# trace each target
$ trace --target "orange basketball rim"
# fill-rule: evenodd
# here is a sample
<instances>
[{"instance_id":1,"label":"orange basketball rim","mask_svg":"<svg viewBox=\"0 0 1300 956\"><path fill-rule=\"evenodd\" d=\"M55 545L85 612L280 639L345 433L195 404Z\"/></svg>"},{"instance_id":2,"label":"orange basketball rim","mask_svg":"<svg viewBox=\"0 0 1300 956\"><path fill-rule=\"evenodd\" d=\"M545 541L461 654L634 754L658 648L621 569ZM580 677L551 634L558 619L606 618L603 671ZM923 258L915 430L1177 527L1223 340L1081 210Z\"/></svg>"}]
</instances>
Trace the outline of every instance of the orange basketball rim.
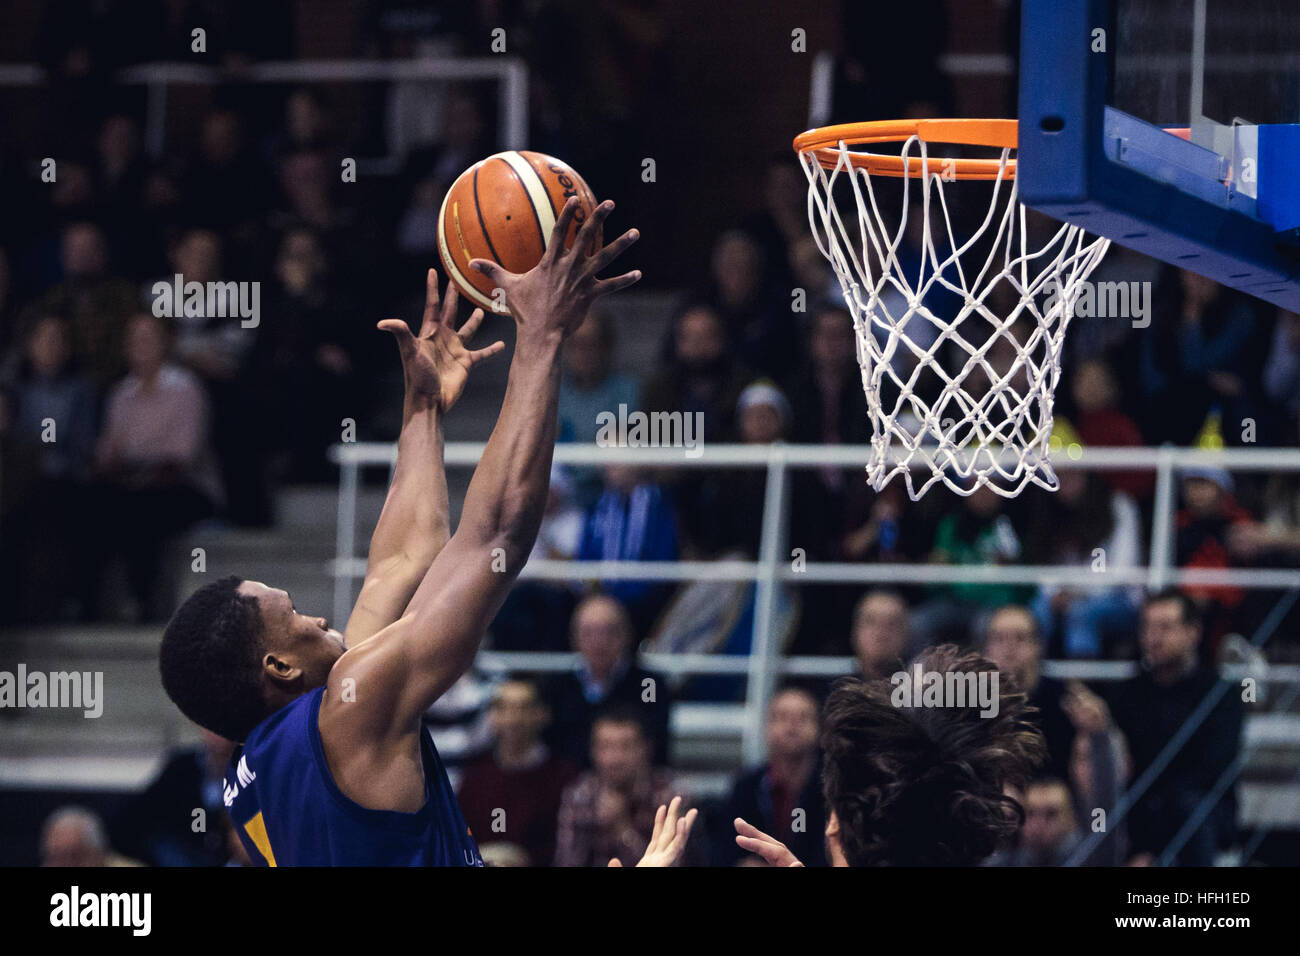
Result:
<instances>
[{"instance_id":1,"label":"orange basketball rim","mask_svg":"<svg viewBox=\"0 0 1300 956\"><path fill-rule=\"evenodd\" d=\"M840 145L847 147L906 142L914 137L924 143L974 146L1014 150L1017 145L1018 121L1010 119L914 119L875 121L835 125L806 131L794 139L794 148L804 156L812 156L826 169L837 168L845 155L854 167L875 174L895 177L921 178L927 172L964 180L1014 179L1016 160L1008 156L1004 165L1002 159L931 157L894 155L848 149L841 153Z\"/></svg>"}]
</instances>

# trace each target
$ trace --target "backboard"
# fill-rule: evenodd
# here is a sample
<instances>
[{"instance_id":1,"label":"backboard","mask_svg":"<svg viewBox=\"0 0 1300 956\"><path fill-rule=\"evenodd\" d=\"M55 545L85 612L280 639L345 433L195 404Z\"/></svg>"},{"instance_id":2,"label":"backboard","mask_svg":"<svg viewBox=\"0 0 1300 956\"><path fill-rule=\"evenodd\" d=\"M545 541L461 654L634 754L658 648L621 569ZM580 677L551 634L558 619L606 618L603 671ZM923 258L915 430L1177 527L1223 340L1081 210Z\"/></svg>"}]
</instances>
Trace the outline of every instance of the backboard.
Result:
<instances>
[{"instance_id":1,"label":"backboard","mask_svg":"<svg viewBox=\"0 0 1300 956\"><path fill-rule=\"evenodd\" d=\"M1294 311L1300 311L1300 4L1292 0L1023 0L1020 57L1018 180L1021 200L1028 206L1176 266L1188 269Z\"/></svg>"}]
</instances>

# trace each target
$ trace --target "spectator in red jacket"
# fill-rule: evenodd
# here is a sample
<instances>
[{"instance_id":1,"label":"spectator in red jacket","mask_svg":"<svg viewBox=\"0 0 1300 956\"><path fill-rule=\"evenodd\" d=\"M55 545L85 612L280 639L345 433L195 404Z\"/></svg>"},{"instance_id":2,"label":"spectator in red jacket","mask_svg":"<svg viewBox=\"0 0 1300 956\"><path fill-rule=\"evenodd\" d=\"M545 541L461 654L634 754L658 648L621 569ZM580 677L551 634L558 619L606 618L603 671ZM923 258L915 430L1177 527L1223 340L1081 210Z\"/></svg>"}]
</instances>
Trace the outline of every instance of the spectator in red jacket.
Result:
<instances>
[{"instance_id":1,"label":"spectator in red jacket","mask_svg":"<svg viewBox=\"0 0 1300 956\"><path fill-rule=\"evenodd\" d=\"M1181 485L1182 506L1177 514L1176 559L1179 567L1227 569L1236 563L1229 549L1234 527L1252 523L1252 516L1238 504L1233 494L1234 486L1232 476L1225 469L1208 467L1183 470ZM1242 588L1206 585L1185 588L1187 595L1198 604L1204 617L1210 652L1216 651L1218 640L1231 628L1231 615L1242 603L1245 596Z\"/></svg>"},{"instance_id":2,"label":"spectator in red jacket","mask_svg":"<svg viewBox=\"0 0 1300 956\"><path fill-rule=\"evenodd\" d=\"M1089 446L1116 447L1139 447L1145 444L1137 424L1118 407L1119 391L1111 369L1101 360L1091 359L1080 363L1071 380L1071 395L1076 407L1076 427L1082 443ZM1116 491L1124 492L1139 502L1151 499L1155 482L1154 471L1104 471L1099 476Z\"/></svg>"}]
</instances>

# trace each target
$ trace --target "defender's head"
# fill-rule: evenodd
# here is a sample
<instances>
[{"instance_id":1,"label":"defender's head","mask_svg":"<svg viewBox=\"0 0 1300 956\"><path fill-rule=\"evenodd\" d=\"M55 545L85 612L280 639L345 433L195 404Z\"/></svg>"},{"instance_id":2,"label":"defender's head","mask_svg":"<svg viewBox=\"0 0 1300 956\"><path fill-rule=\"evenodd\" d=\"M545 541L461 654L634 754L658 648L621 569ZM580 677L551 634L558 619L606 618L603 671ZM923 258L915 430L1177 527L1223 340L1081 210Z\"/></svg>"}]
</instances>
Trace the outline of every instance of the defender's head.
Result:
<instances>
[{"instance_id":1,"label":"defender's head","mask_svg":"<svg viewBox=\"0 0 1300 956\"><path fill-rule=\"evenodd\" d=\"M823 720L823 789L828 809L827 854L835 865L959 866L976 864L992 854L1002 840L1016 832L1024 817L1020 805L1003 793L1006 785L1023 786L1046 750L1041 733L1028 721L1024 695L999 688L999 706L993 716L982 716L980 706L898 707L891 701L891 682L845 679L837 683L826 704ZM928 651L917 660L925 673L964 674L996 671L992 663L981 656L946 645Z\"/></svg>"},{"instance_id":2,"label":"defender's head","mask_svg":"<svg viewBox=\"0 0 1300 956\"><path fill-rule=\"evenodd\" d=\"M343 637L322 618L299 614L286 591L231 576L204 586L182 604L166 627L160 650L160 668L164 690L181 711L200 726L233 741L244 741L258 723L300 695L325 684L333 664L346 650Z\"/></svg>"}]
</instances>

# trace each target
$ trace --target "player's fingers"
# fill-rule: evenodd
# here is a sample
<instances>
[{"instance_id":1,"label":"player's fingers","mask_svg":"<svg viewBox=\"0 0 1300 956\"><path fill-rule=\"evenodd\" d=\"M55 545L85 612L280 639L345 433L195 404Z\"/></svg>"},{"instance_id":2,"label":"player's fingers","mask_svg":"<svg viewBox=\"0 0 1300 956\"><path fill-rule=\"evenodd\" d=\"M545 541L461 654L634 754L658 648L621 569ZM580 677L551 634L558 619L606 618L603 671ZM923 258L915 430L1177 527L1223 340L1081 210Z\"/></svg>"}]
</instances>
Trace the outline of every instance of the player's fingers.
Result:
<instances>
[{"instance_id":1,"label":"player's fingers","mask_svg":"<svg viewBox=\"0 0 1300 956\"><path fill-rule=\"evenodd\" d=\"M440 323L450 328L454 328L454 321L459 301L459 290L455 283L449 279L441 310Z\"/></svg>"},{"instance_id":2,"label":"player's fingers","mask_svg":"<svg viewBox=\"0 0 1300 956\"><path fill-rule=\"evenodd\" d=\"M682 797L674 796L667 808L663 826L658 835L660 843L665 847L671 844L676 835L678 820L678 814Z\"/></svg>"},{"instance_id":3,"label":"player's fingers","mask_svg":"<svg viewBox=\"0 0 1300 956\"><path fill-rule=\"evenodd\" d=\"M485 314L482 308L476 308L469 318L460 329L458 335L462 341L469 341L477 331L485 316Z\"/></svg>"},{"instance_id":4,"label":"player's fingers","mask_svg":"<svg viewBox=\"0 0 1300 956\"><path fill-rule=\"evenodd\" d=\"M642 278L641 270L633 270L617 277L595 281L593 291L595 296L603 296L615 292L633 285Z\"/></svg>"},{"instance_id":5,"label":"player's fingers","mask_svg":"<svg viewBox=\"0 0 1300 956\"><path fill-rule=\"evenodd\" d=\"M629 247L639 239L639 231L635 229L630 229L611 243L605 246L588 260L587 273L594 275L603 270Z\"/></svg>"},{"instance_id":6,"label":"player's fingers","mask_svg":"<svg viewBox=\"0 0 1300 956\"><path fill-rule=\"evenodd\" d=\"M414 348L414 338L406 322L398 319L388 319L377 322L377 328L393 334L401 351L404 354Z\"/></svg>"},{"instance_id":7,"label":"player's fingers","mask_svg":"<svg viewBox=\"0 0 1300 956\"><path fill-rule=\"evenodd\" d=\"M432 326L437 322L437 309L439 301L439 291L436 271L430 267L426 274L426 299L419 336L423 337L432 332Z\"/></svg>"},{"instance_id":8,"label":"player's fingers","mask_svg":"<svg viewBox=\"0 0 1300 956\"><path fill-rule=\"evenodd\" d=\"M741 848L758 855L771 865L777 867L802 867L803 865L785 845L775 841L769 842L746 837L738 836L736 842Z\"/></svg>"},{"instance_id":9,"label":"player's fingers","mask_svg":"<svg viewBox=\"0 0 1300 956\"><path fill-rule=\"evenodd\" d=\"M784 858L785 852L784 847L748 837L738 836L735 840L740 847L761 857L767 862L775 866L783 865L787 862Z\"/></svg>"},{"instance_id":10,"label":"player's fingers","mask_svg":"<svg viewBox=\"0 0 1300 956\"><path fill-rule=\"evenodd\" d=\"M579 231L573 246L574 250L585 250L591 246L596 236L600 234L605 220L616 206L612 200L606 200L598 204Z\"/></svg>"},{"instance_id":11,"label":"player's fingers","mask_svg":"<svg viewBox=\"0 0 1300 956\"><path fill-rule=\"evenodd\" d=\"M499 287L503 287L512 275L495 261L484 259L473 259L467 264L470 268L474 269L485 275Z\"/></svg>"},{"instance_id":12,"label":"player's fingers","mask_svg":"<svg viewBox=\"0 0 1300 956\"><path fill-rule=\"evenodd\" d=\"M662 853L667 861L667 865L673 865L678 861L684 850L688 831L687 818L683 817L677 821L672 833L672 837L663 848Z\"/></svg>"},{"instance_id":13,"label":"player's fingers","mask_svg":"<svg viewBox=\"0 0 1300 956\"><path fill-rule=\"evenodd\" d=\"M675 852L679 855L684 851L686 843L688 842L690 833L699 811L693 807L678 823L677 833L674 839L674 846Z\"/></svg>"},{"instance_id":14,"label":"player's fingers","mask_svg":"<svg viewBox=\"0 0 1300 956\"><path fill-rule=\"evenodd\" d=\"M606 867L622 867L621 861L617 858L611 858Z\"/></svg>"},{"instance_id":15,"label":"player's fingers","mask_svg":"<svg viewBox=\"0 0 1300 956\"><path fill-rule=\"evenodd\" d=\"M688 836L694 823L698 816L698 808L692 808L685 816L685 831Z\"/></svg>"},{"instance_id":16,"label":"player's fingers","mask_svg":"<svg viewBox=\"0 0 1300 956\"><path fill-rule=\"evenodd\" d=\"M572 196L566 202L557 219L545 252L542 259L549 257L552 261L558 257L564 252L564 240L580 205L576 196Z\"/></svg>"},{"instance_id":17,"label":"player's fingers","mask_svg":"<svg viewBox=\"0 0 1300 956\"><path fill-rule=\"evenodd\" d=\"M505 343L502 341L498 341L486 347L469 353L469 357L471 366L491 357L505 350Z\"/></svg>"},{"instance_id":18,"label":"player's fingers","mask_svg":"<svg viewBox=\"0 0 1300 956\"><path fill-rule=\"evenodd\" d=\"M742 838L755 840L774 845L781 845L777 840L741 818L737 817L734 822L734 826L738 834L737 840Z\"/></svg>"},{"instance_id":19,"label":"player's fingers","mask_svg":"<svg viewBox=\"0 0 1300 956\"><path fill-rule=\"evenodd\" d=\"M657 809L651 836L648 845L651 849L657 845L658 840L663 829L665 817L667 812L667 807L661 804Z\"/></svg>"}]
</instances>

